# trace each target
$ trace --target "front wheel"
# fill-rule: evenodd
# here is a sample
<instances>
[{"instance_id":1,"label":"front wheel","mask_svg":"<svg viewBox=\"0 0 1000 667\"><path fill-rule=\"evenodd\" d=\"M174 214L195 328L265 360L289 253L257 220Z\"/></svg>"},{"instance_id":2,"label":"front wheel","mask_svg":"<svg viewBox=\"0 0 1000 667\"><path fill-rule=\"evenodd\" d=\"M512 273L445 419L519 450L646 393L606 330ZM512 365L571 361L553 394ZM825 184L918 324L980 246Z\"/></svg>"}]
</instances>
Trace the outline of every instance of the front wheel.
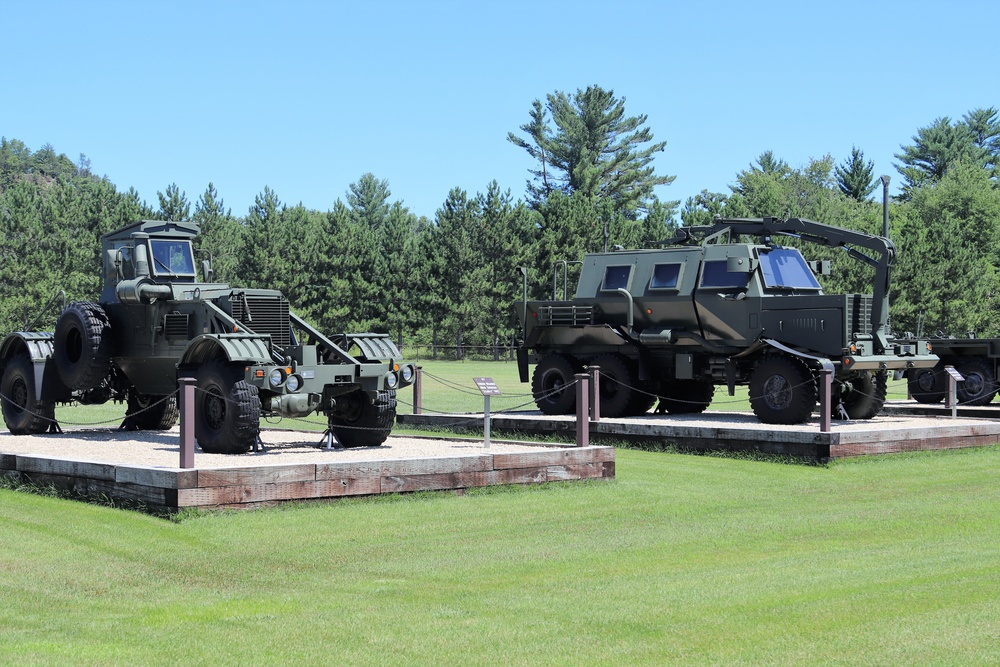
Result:
<instances>
[{"instance_id":1,"label":"front wheel","mask_svg":"<svg viewBox=\"0 0 1000 667\"><path fill-rule=\"evenodd\" d=\"M15 435L39 434L45 432L54 422L54 404L37 401L33 364L26 354L19 354L8 361L0 381L0 399L4 421L10 432Z\"/></svg>"},{"instance_id":2,"label":"front wheel","mask_svg":"<svg viewBox=\"0 0 1000 667\"><path fill-rule=\"evenodd\" d=\"M373 446L379 446L387 439L395 422L396 410L396 394L394 390L378 391L374 399L366 393L359 390L337 398L337 410L328 419L330 428L339 443L346 448Z\"/></svg>"},{"instance_id":3,"label":"front wheel","mask_svg":"<svg viewBox=\"0 0 1000 667\"><path fill-rule=\"evenodd\" d=\"M991 365L985 360L977 358L970 358L956 365L956 369L965 379L959 383L956 389L956 398L961 405L974 406L980 406L988 404L992 401L997 392L995 373Z\"/></svg>"},{"instance_id":4,"label":"front wheel","mask_svg":"<svg viewBox=\"0 0 1000 667\"><path fill-rule=\"evenodd\" d=\"M801 360L788 356L767 356L759 363L752 373L749 388L751 405L755 414L761 422L773 424L794 424L807 422L817 402L817 389L815 379L808 368Z\"/></svg>"},{"instance_id":5,"label":"front wheel","mask_svg":"<svg viewBox=\"0 0 1000 667\"><path fill-rule=\"evenodd\" d=\"M195 403L195 435L201 449L207 453L237 454L247 452L256 443L259 432L260 404L257 387L244 380L242 367L230 365L221 360L211 360L199 370Z\"/></svg>"}]
</instances>

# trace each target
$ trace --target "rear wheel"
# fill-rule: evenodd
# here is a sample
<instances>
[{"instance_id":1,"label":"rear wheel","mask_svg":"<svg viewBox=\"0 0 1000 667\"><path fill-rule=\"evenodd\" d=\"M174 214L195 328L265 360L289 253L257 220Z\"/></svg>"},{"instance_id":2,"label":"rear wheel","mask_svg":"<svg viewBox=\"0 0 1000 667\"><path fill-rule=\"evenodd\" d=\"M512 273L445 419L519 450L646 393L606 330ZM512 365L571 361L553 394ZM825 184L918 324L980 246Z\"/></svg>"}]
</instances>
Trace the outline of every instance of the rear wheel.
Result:
<instances>
[{"instance_id":1,"label":"rear wheel","mask_svg":"<svg viewBox=\"0 0 1000 667\"><path fill-rule=\"evenodd\" d=\"M260 404L257 387L244 380L242 366L232 366L221 360L211 360L199 370L195 403L195 435L202 450L207 453L239 454L247 452L256 442L259 432Z\"/></svg>"},{"instance_id":2,"label":"rear wheel","mask_svg":"<svg viewBox=\"0 0 1000 667\"><path fill-rule=\"evenodd\" d=\"M373 400L367 393L359 390L337 398L337 411L329 417L329 425L338 442L345 448L372 446L379 446L387 439L395 422L396 410L396 394L394 390L379 391Z\"/></svg>"},{"instance_id":3,"label":"rear wheel","mask_svg":"<svg viewBox=\"0 0 1000 667\"><path fill-rule=\"evenodd\" d=\"M72 390L87 391L99 385L109 372L112 362L112 344L109 319L101 306L90 302L75 302L68 305L58 319L54 335L53 358L61 380Z\"/></svg>"},{"instance_id":4,"label":"rear wheel","mask_svg":"<svg viewBox=\"0 0 1000 667\"><path fill-rule=\"evenodd\" d=\"M815 380L810 371L802 361L793 357L772 355L764 358L754 370L750 380L750 402L755 414L761 422L773 424L793 424L807 422L816 404L817 398L817 389Z\"/></svg>"},{"instance_id":5,"label":"rear wheel","mask_svg":"<svg viewBox=\"0 0 1000 667\"><path fill-rule=\"evenodd\" d=\"M581 371L579 363L567 356L559 354L549 354L541 359L535 368L532 378L532 392L537 406L544 414L553 415L572 414L576 408L576 397L573 385L575 374Z\"/></svg>"},{"instance_id":6,"label":"rear wheel","mask_svg":"<svg viewBox=\"0 0 1000 667\"><path fill-rule=\"evenodd\" d=\"M604 354L594 358L590 365L599 366L600 370L599 390L598 395L600 402L600 413L602 417L614 418L626 415L634 399L636 379L632 369L632 364L621 354Z\"/></svg>"},{"instance_id":7,"label":"rear wheel","mask_svg":"<svg viewBox=\"0 0 1000 667\"><path fill-rule=\"evenodd\" d=\"M33 364L27 354L20 354L8 360L0 382L0 397L4 422L11 433L15 435L38 434L45 432L54 422L54 405L50 403L43 403L37 400Z\"/></svg>"},{"instance_id":8,"label":"rear wheel","mask_svg":"<svg viewBox=\"0 0 1000 667\"><path fill-rule=\"evenodd\" d=\"M977 406L986 405L992 401L997 392L996 380L994 370L988 362L979 358L969 358L956 365L956 369L965 379L957 384L956 395L958 402L962 405Z\"/></svg>"},{"instance_id":9,"label":"rear wheel","mask_svg":"<svg viewBox=\"0 0 1000 667\"><path fill-rule=\"evenodd\" d=\"M885 373L879 372L861 371L847 379L840 392L834 395L831 408L834 417L839 416L839 408L842 404L848 419L871 419L882 410L887 395L887 381Z\"/></svg>"},{"instance_id":10,"label":"rear wheel","mask_svg":"<svg viewBox=\"0 0 1000 667\"><path fill-rule=\"evenodd\" d=\"M176 424L179 414L176 394L165 396L156 396L141 394L132 387L128 393L126 420L125 428L137 430L168 430Z\"/></svg>"},{"instance_id":11,"label":"rear wheel","mask_svg":"<svg viewBox=\"0 0 1000 667\"><path fill-rule=\"evenodd\" d=\"M933 404L941 402L945 398L946 388L946 379L944 373L943 363L939 362L934 368L925 368L917 369L908 373L908 390L913 399L920 403L927 404Z\"/></svg>"},{"instance_id":12,"label":"rear wheel","mask_svg":"<svg viewBox=\"0 0 1000 667\"><path fill-rule=\"evenodd\" d=\"M713 399L715 387L712 383L704 380L672 380L662 389L658 411L665 411L674 414L696 414L705 411Z\"/></svg>"}]
</instances>

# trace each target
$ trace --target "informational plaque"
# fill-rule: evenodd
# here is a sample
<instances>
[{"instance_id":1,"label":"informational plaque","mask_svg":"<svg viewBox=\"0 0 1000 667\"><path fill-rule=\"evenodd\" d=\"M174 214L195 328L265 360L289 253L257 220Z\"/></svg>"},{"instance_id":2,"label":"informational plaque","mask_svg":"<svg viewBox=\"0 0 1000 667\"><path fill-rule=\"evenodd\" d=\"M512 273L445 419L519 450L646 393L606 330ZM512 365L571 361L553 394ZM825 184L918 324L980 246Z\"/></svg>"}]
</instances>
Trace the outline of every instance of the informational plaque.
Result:
<instances>
[{"instance_id":1,"label":"informational plaque","mask_svg":"<svg viewBox=\"0 0 1000 667\"><path fill-rule=\"evenodd\" d=\"M481 392L483 396L497 396L501 395L501 391L493 379L488 377L477 377L473 379L478 388Z\"/></svg>"}]
</instances>

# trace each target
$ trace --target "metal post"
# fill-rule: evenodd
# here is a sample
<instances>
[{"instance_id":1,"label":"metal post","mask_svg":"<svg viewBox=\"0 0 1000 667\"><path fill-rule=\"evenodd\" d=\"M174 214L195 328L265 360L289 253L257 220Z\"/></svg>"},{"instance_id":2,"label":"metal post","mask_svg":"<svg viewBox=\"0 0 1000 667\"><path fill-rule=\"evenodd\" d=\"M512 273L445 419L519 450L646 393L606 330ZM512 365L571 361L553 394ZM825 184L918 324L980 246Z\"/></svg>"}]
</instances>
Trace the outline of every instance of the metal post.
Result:
<instances>
[{"instance_id":1,"label":"metal post","mask_svg":"<svg viewBox=\"0 0 1000 667\"><path fill-rule=\"evenodd\" d=\"M827 433L831 431L832 408L832 378L834 369L831 363L824 363L820 373L820 432Z\"/></svg>"},{"instance_id":2,"label":"metal post","mask_svg":"<svg viewBox=\"0 0 1000 667\"><path fill-rule=\"evenodd\" d=\"M945 407L950 408L952 418L957 418L957 399L956 395L957 387L957 380L954 373L954 368L951 366L945 366L948 382L948 389L945 398Z\"/></svg>"},{"instance_id":3,"label":"metal post","mask_svg":"<svg viewBox=\"0 0 1000 667\"><path fill-rule=\"evenodd\" d=\"M880 177L883 185L883 236L887 239L889 236L889 218L888 191L890 178L887 174Z\"/></svg>"},{"instance_id":4,"label":"metal post","mask_svg":"<svg viewBox=\"0 0 1000 667\"><path fill-rule=\"evenodd\" d=\"M180 468L194 468L194 452L195 430L194 408L195 404L194 397L196 379L191 377L179 378L180 390Z\"/></svg>"},{"instance_id":5,"label":"metal post","mask_svg":"<svg viewBox=\"0 0 1000 667\"><path fill-rule=\"evenodd\" d=\"M590 393L589 382L589 375L585 373L575 374L576 384L577 411L576 432L576 446L581 447L589 447L589 397Z\"/></svg>"},{"instance_id":6,"label":"metal post","mask_svg":"<svg viewBox=\"0 0 1000 667\"><path fill-rule=\"evenodd\" d=\"M600 412L600 366L589 366L591 387L590 396L590 420L594 422L599 422L601 417Z\"/></svg>"},{"instance_id":7,"label":"metal post","mask_svg":"<svg viewBox=\"0 0 1000 667\"><path fill-rule=\"evenodd\" d=\"M490 395L484 395L484 440L486 449L490 449L490 434L491 428L490 405Z\"/></svg>"},{"instance_id":8,"label":"metal post","mask_svg":"<svg viewBox=\"0 0 1000 667\"><path fill-rule=\"evenodd\" d=\"M415 373L413 385L413 414L417 415L422 414L422 366L417 365L415 369Z\"/></svg>"}]
</instances>

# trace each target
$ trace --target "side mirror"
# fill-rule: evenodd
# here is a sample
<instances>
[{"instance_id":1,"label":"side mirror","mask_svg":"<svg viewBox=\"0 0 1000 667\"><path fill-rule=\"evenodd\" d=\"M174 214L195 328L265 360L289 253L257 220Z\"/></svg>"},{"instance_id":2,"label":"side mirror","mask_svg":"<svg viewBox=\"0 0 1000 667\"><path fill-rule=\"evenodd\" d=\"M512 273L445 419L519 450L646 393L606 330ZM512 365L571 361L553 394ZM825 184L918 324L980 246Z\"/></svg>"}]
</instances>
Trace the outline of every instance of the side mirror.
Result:
<instances>
[{"instance_id":1,"label":"side mirror","mask_svg":"<svg viewBox=\"0 0 1000 667\"><path fill-rule=\"evenodd\" d=\"M202 271L204 282L209 283L214 282L214 269L212 268L212 264L210 260L202 260Z\"/></svg>"},{"instance_id":2,"label":"side mirror","mask_svg":"<svg viewBox=\"0 0 1000 667\"><path fill-rule=\"evenodd\" d=\"M815 275L829 276L831 273L831 260L812 260L807 262L810 269Z\"/></svg>"}]
</instances>

